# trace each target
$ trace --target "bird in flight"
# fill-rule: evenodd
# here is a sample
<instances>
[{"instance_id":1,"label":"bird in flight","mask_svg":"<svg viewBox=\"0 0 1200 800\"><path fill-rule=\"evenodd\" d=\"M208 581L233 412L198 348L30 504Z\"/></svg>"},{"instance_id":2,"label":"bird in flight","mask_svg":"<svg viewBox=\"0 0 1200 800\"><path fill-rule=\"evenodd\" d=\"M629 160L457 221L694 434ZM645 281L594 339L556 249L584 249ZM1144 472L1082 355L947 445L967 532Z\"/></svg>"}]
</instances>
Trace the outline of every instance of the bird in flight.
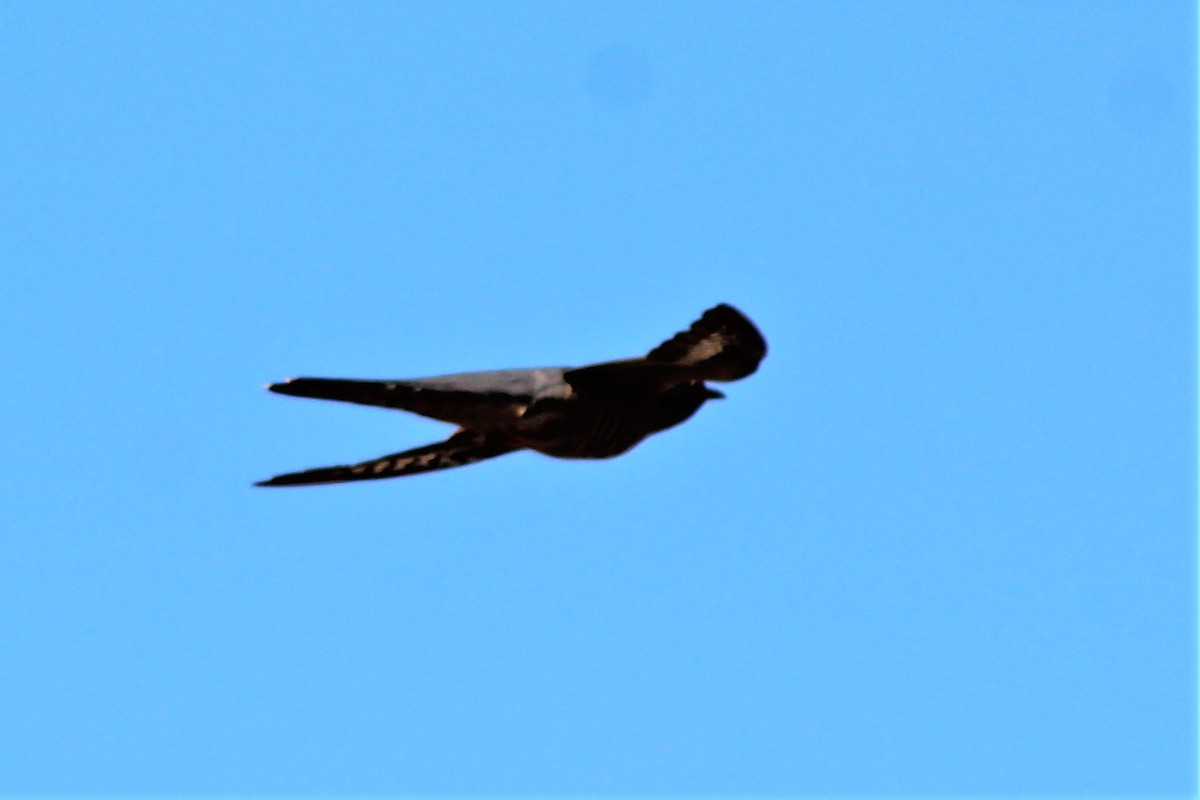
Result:
<instances>
[{"instance_id":1,"label":"bird in flight","mask_svg":"<svg viewBox=\"0 0 1200 800\"><path fill-rule=\"evenodd\" d=\"M742 313L723 303L704 312L693 324L641 357L584 366L484 371L408 380L356 380L313 378L294 378L265 387L278 394L340 401L403 410L459 426L447 440L351 465L325 467L278 475L255 486L297 486L399 477L466 465L526 448L559 458L600 459L620 455L650 435L686 421L709 399L724 397L704 381L735 381L753 374L766 352L766 343L759 331Z\"/></svg>"}]
</instances>

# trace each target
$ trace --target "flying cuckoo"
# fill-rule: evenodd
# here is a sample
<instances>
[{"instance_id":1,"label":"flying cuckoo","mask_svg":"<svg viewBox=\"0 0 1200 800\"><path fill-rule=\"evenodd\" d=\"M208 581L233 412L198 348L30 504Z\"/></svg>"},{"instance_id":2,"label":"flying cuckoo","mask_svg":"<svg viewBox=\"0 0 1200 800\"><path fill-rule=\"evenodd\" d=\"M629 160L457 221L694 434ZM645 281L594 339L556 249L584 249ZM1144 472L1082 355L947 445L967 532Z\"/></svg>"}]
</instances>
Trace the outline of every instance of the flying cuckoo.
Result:
<instances>
[{"instance_id":1,"label":"flying cuckoo","mask_svg":"<svg viewBox=\"0 0 1200 800\"><path fill-rule=\"evenodd\" d=\"M735 308L722 303L704 312L693 324L641 357L572 368L562 367L471 372L422 379L377 381L312 378L294 378L265 387L278 394L341 401L402 410L456 425L458 429L444 441L350 465L326 467L285 474L254 484L258 486L294 486L399 477L470 464L525 448L559 458L600 459L620 455L650 435L686 421L709 399L724 397L704 381L734 381L753 374L766 352L766 342L753 324Z\"/></svg>"}]
</instances>

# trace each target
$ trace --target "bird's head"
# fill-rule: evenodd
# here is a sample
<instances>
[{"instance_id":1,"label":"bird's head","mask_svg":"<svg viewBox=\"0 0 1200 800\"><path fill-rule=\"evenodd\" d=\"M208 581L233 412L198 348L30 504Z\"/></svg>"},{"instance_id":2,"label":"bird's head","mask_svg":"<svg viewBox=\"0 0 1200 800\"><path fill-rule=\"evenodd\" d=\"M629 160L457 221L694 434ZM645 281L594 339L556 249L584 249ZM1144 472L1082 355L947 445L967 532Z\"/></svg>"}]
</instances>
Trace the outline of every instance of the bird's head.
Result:
<instances>
[{"instance_id":1,"label":"bird's head","mask_svg":"<svg viewBox=\"0 0 1200 800\"><path fill-rule=\"evenodd\" d=\"M678 424L690 418L707 400L724 398L723 394L706 386L701 381L678 384L663 392L657 399L657 405L651 417L650 428L652 432L660 431Z\"/></svg>"}]
</instances>

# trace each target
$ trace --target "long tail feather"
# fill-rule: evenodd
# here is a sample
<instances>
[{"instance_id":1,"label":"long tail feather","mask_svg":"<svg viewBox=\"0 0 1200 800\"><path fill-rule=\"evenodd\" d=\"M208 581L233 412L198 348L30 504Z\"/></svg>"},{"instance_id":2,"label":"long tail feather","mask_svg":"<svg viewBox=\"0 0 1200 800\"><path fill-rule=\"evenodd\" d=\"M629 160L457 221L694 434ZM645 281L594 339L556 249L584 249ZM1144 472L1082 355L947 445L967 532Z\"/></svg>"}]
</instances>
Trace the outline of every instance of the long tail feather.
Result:
<instances>
[{"instance_id":1,"label":"long tail feather","mask_svg":"<svg viewBox=\"0 0 1200 800\"><path fill-rule=\"evenodd\" d=\"M253 485L267 487L324 484L399 477L461 466L505 454L519 448L488 441L484 435L467 431L460 431L444 441L352 465L324 467L280 475Z\"/></svg>"}]
</instances>

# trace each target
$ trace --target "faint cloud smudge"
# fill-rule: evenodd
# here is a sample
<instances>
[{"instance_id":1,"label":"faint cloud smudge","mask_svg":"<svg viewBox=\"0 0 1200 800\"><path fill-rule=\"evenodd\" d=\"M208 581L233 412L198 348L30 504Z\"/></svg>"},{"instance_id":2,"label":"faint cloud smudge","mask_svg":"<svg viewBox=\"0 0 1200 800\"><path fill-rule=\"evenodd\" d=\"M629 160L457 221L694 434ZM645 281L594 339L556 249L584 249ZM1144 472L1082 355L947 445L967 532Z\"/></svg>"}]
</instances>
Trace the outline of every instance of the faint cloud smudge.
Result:
<instances>
[{"instance_id":1,"label":"faint cloud smudge","mask_svg":"<svg viewBox=\"0 0 1200 800\"><path fill-rule=\"evenodd\" d=\"M1144 70L1119 73L1112 80L1109 87L1109 110L1114 121L1122 127L1136 133L1149 133L1162 127L1176 113L1181 109L1182 88L1166 76L1157 72Z\"/></svg>"},{"instance_id":2,"label":"faint cloud smudge","mask_svg":"<svg viewBox=\"0 0 1200 800\"><path fill-rule=\"evenodd\" d=\"M626 45L610 45L596 51L589 60L586 71L584 86L589 96L602 106L611 110L626 111L645 104L651 95L653 79L648 57L642 48Z\"/></svg>"}]
</instances>

